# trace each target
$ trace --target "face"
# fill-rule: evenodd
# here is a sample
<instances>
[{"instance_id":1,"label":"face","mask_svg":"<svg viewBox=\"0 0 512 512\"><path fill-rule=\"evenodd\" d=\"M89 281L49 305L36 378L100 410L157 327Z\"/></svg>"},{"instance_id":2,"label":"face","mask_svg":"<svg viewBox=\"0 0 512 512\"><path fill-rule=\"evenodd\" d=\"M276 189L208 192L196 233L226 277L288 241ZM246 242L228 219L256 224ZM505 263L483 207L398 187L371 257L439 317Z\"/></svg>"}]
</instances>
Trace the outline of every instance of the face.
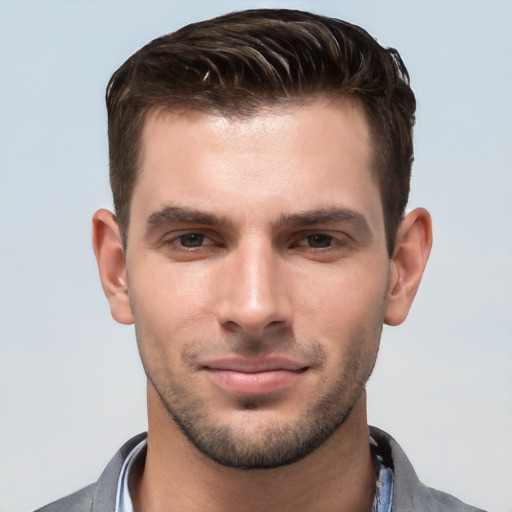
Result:
<instances>
[{"instance_id":1,"label":"face","mask_svg":"<svg viewBox=\"0 0 512 512\"><path fill-rule=\"evenodd\" d=\"M148 405L164 410L170 421L174 421L202 453L225 465L244 468L273 467L297 461L318 447L339 428L361 396L375 362L386 305L390 272L379 187L372 170L369 128L358 107L318 102L241 120L191 113L184 115L156 113L149 116L143 134L144 160L132 199L126 258L127 286L142 362L157 399Z\"/></svg>"}]
</instances>

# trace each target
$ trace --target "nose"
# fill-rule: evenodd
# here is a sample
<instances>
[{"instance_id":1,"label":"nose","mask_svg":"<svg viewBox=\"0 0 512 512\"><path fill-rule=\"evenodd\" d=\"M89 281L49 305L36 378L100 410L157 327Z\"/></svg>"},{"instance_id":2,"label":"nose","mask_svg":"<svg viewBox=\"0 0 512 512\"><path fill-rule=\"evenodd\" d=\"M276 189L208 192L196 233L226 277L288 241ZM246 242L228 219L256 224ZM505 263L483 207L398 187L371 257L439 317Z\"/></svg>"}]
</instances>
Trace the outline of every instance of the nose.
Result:
<instances>
[{"instance_id":1,"label":"nose","mask_svg":"<svg viewBox=\"0 0 512 512\"><path fill-rule=\"evenodd\" d=\"M240 246L229 254L225 259L222 271L223 275L218 292L217 312L218 320L223 328L232 331L239 330L250 336L261 336L269 329L290 327L292 322L291 292L287 278L285 265L274 249L268 244L258 241L252 241Z\"/></svg>"}]
</instances>

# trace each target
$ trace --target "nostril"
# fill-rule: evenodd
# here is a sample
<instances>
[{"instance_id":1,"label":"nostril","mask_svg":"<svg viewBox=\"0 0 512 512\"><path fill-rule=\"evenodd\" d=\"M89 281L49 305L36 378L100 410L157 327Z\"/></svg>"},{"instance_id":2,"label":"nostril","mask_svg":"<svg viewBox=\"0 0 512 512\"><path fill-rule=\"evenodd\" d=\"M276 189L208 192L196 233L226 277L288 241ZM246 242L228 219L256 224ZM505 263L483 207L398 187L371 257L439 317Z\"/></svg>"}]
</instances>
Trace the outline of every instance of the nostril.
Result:
<instances>
[{"instance_id":1,"label":"nostril","mask_svg":"<svg viewBox=\"0 0 512 512\"><path fill-rule=\"evenodd\" d=\"M240 330L240 328L235 322L231 321L226 321L228 322L223 323L223 327L226 331L231 332L236 332L236 331Z\"/></svg>"}]
</instances>

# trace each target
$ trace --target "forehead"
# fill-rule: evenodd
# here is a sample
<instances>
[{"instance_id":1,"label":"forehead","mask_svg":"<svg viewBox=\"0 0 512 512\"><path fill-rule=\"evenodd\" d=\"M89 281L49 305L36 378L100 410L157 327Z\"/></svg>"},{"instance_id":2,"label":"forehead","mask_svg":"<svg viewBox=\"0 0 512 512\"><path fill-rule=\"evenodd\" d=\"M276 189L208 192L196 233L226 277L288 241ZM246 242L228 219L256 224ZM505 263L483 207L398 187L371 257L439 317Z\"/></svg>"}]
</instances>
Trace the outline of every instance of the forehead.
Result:
<instances>
[{"instance_id":1,"label":"forehead","mask_svg":"<svg viewBox=\"0 0 512 512\"><path fill-rule=\"evenodd\" d=\"M142 160L141 171L134 190L132 207L142 215L150 215L150 210L161 208L169 204L188 207L214 208L217 214L262 217L264 213L280 215L290 213L299 208L317 209L327 205L340 205L352 209L373 207L377 213L381 211L378 184L372 169L372 156L369 126L361 109L353 103L318 101L309 104L262 110L255 115L243 118L218 116L197 112L177 112L153 111L148 116L142 132Z\"/></svg>"}]
</instances>

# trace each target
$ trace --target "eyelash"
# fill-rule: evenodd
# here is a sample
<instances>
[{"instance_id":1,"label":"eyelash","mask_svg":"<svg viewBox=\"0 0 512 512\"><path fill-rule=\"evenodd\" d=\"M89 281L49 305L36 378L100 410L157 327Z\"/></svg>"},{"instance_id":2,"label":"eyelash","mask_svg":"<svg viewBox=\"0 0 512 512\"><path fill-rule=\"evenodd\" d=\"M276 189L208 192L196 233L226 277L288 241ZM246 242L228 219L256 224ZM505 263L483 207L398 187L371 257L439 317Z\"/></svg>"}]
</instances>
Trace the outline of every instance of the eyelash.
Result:
<instances>
[{"instance_id":1,"label":"eyelash","mask_svg":"<svg viewBox=\"0 0 512 512\"><path fill-rule=\"evenodd\" d=\"M190 233L183 235L179 236L176 240L179 242L182 247L185 247L189 249L198 247L203 246L203 244L205 236L201 234L197 233ZM191 247L186 245L182 241L188 237L192 243ZM197 241L197 246L196 244Z\"/></svg>"},{"instance_id":2,"label":"eyelash","mask_svg":"<svg viewBox=\"0 0 512 512\"><path fill-rule=\"evenodd\" d=\"M200 232L191 231L189 232L175 234L171 237L163 240L163 245L167 247L171 247L175 249L186 251L194 251L208 246L215 245L215 242L212 237ZM192 238L196 237L200 243L197 245L186 246L182 243L187 237ZM206 244L204 242L205 239L211 242Z\"/></svg>"},{"instance_id":3,"label":"eyelash","mask_svg":"<svg viewBox=\"0 0 512 512\"><path fill-rule=\"evenodd\" d=\"M305 236L299 239L299 242L295 245L299 246L303 246L300 242L306 241L308 242L303 245L307 247L313 249L325 250L335 245L337 241L335 237L331 235L324 233L314 233ZM317 242L317 246L313 245Z\"/></svg>"},{"instance_id":4,"label":"eyelash","mask_svg":"<svg viewBox=\"0 0 512 512\"><path fill-rule=\"evenodd\" d=\"M299 233L288 246L290 248L304 248L313 251L325 251L346 246L348 242L348 236L342 233L331 234L327 232L317 231L315 232ZM194 251L203 248L216 245L222 247L223 245L220 241L216 241L213 236L204 233L193 231L176 234L163 242L164 246L177 248L184 251ZM192 245L188 246L183 243L188 238L192 238ZM196 237L197 245L193 244ZM315 239L319 245L315 246ZM204 243L206 239L209 243Z\"/></svg>"}]
</instances>

